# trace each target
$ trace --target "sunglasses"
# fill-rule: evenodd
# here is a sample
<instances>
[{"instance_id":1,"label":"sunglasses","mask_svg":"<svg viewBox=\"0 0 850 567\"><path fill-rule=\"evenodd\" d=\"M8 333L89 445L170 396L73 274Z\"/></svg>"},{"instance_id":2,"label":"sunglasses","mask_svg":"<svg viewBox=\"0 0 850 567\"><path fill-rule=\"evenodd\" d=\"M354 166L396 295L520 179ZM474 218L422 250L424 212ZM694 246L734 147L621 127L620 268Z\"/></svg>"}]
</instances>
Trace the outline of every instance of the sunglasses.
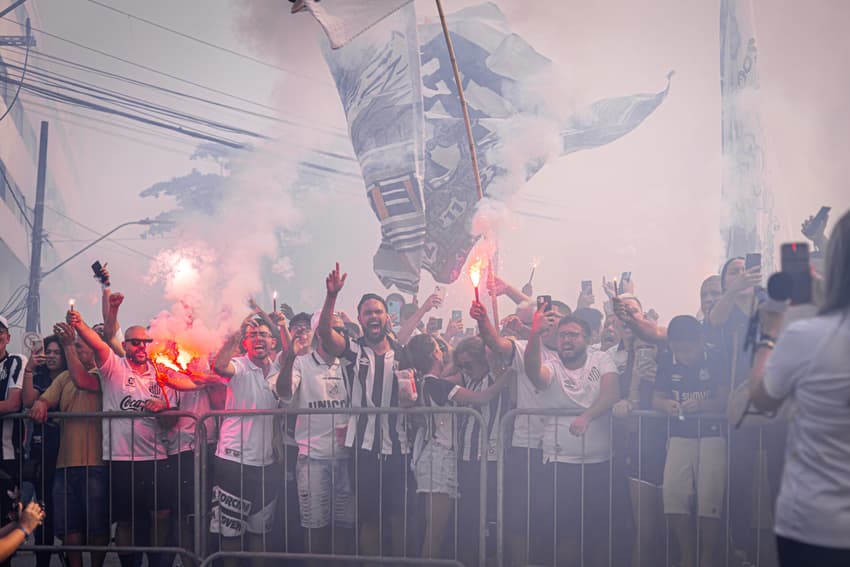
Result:
<instances>
[{"instance_id":1,"label":"sunglasses","mask_svg":"<svg viewBox=\"0 0 850 567\"><path fill-rule=\"evenodd\" d=\"M145 344L149 344L153 342L153 339L147 338L149 339L141 339L133 338L131 339L126 339L126 342L130 344L135 347L137 347Z\"/></svg>"}]
</instances>

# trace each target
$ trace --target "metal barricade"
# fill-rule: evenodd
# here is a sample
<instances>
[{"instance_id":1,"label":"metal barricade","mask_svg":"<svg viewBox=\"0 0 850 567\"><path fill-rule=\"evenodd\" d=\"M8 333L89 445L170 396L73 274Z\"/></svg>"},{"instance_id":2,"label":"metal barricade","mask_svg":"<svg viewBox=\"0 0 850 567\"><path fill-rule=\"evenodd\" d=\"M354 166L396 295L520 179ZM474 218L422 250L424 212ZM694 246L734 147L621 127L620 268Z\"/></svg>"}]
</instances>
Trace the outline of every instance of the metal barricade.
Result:
<instances>
[{"instance_id":1,"label":"metal barricade","mask_svg":"<svg viewBox=\"0 0 850 567\"><path fill-rule=\"evenodd\" d=\"M136 521L145 514L138 514L135 475L138 467L151 468L150 487L153 493L148 500L154 510L170 510L173 502L164 502L159 497L160 489L175 481L179 483L176 491L178 495L185 476L179 465L174 470L169 455L169 440L165 435L171 431L170 426L158 431L163 435L154 435L151 455L137 454L134 434L138 420L190 420L182 423L190 432L197 429L193 413L174 410L164 414L145 412L50 412L46 424L36 424L24 412L2 416L4 424L14 423L16 429L15 458L3 460L4 484L19 487L22 501L37 499L45 504L47 521L62 527L62 540L67 543L68 534L75 534L80 543L89 540L88 544L54 545L54 531L51 526L42 526L35 534L35 544L20 547L37 553L78 552L152 553L172 557L178 554L197 564L201 559L193 553L192 545L183 545L178 534L175 542L167 525L165 533L157 532L160 523L158 518L149 518L155 537L163 537L166 545L141 545L136 543L137 528ZM113 523L114 485L119 480L108 472L119 463L126 463L131 480L122 492L128 497L131 541L124 546L109 546L110 527ZM110 459L112 451L103 456L102 447L112 448L111 437L114 420L130 421L128 444L129 460ZM98 420L93 428L78 428L67 432L67 441L74 441L64 450L65 462L56 463L60 452L60 428L81 420ZM70 514L79 512L81 508L85 511L85 524L71 530ZM178 499L177 522L185 515ZM134 457L151 457L145 461ZM54 501L54 490L60 499Z\"/></svg>"},{"instance_id":2,"label":"metal barricade","mask_svg":"<svg viewBox=\"0 0 850 567\"><path fill-rule=\"evenodd\" d=\"M264 410L225 410L209 412L198 417L197 434L198 446L205 446L206 424L209 419L242 419L239 426L242 439L244 439L245 420L267 417L342 415L346 423L351 416L375 415L377 419L383 416L429 417L435 414L448 414L474 420L480 433L479 447L487 447L484 437L488 427L481 414L473 409L462 407L417 407L407 408L391 407L387 408L313 408L309 409L287 408ZM435 564L456 565L457 561L444 562L419 559L408 553L408 524L411 518L408 508L407 499L409 488L406 474L404 484L403 557L374 556L361 553L359 547L355 547L355 553L346 555L365 561L398 563ZM479 555L477 562L483 566L486 558L487 474L486 452L478 461L479 517L478 543ZM313 559L325 561L329 558L339 559L344 556L313 553L287 552L268 552L268 543L264 537L262 541L263 552L250 552L240 551L238 557L273 557L293 559ZM207 534L202 526L212 517L205 498L197 497L196 512L201 521L195 523L195 537L199 554L204 557L208 548ZM207 486L206 477L210 468L203 463L207 455L196 451L196 487ZM384 550L380 542L384 539L383 528L383 503L379 502L378 539L379 543L378 550ZM361 526L355 521L354 532L355 545L359 546ZM378 470L379 484L383 486L383 463L379 460ZM211 557L235 557L232 551L218 552ZM351 458L356 469L360 451L354 451ZM240 465L240 470L244 470L244 452L240 451ZM260 481L265 485L266 469L262 469ZM299 507L297 502L287 502L286 507ZM243 548L246 542L243 534L240 541ZM284 526L284 534L288 533L288 526ZM244 486L240 486L241 494L244 494ZM331 538L335 531L331 528ZM355 486L359 479L354 478ZM457 504L455 510L457 518Z\"/></svg>"},{"instance_id":3,"label":"metal barricade","mask_svg":"<svg viewBox=\"0 0 850 567\"><path fill-rule=\"evenodd\" d=\"M608 461L607 564L654 567L679 564L672 557L675 545L671 534L683 524L671 525L670 516L664 513L662 477L670 454L671 439L694 439L696 443L674 442L677 460L691 459L694 501L698 493L698 470L713 477L712 494L722 485L718 510L713 510L704 518L717 519L721 538L708 550L716 554L715 564L738 567L742 558L736 555L730 541L753 539L754 546L747 558L754 566L775 566L775 559L765 555L773 540L767 533L771 526L765 515L776 496L779 465L775 454L782 444L765 440L772 434L770 427L735 430L729 426L725 415L691 415L687 418L697 425L698 434L693 437L671 435L671 425L683 416L669 416L653 411L635 411L625 418L612 418L608 432L611 457ZM536 417L571 420L582 412L556 409L514 409L504 414L499 429L497 476L497 563L500 567L518 563L507 558L508 549L506 519L522 517L523 510L506 510L506 484L512 426L517 419ZM532 544L532 524L537 530L548 529L564 536L557 525L558 512L551 518L536 518L532 523L532 483L540 490L540 478L534 478L532 459L542 458L542 450L519 446L524 461L519 468L526 477L521 483L511 478L511 488L526 486L524 553L513 552L511 559L524 555L519 564L536 563L531 551L547 558L544 564L549 564L548 551L542 554ZM575 504L584 520L585 514L585 483L594 478L584 472L591 464L582 464L579 478L581 500ZM707 544L701 540L700 509L695 509L698 518L693 552L698 565ZM583 521L579 529L580 546L575 555L580 565L593 564L586 556ZM703 434L703 423L710 420L712 425L722 424L720 435ZM548 495L549 501L559 499L557 471L554 477L554 492ZM709 455L712 465L700 466L700 455ZM557 541L551 552L551 564L557 564ZM743 526L734 526L739 514L745 517ZM631 511L631 517L622 525L624 510ZM647 541L657 540L657 548L647 548ZM740 463L742 453L750 453L744 465ZM736 499L731 495L736 490L746 496ZM715 444L702 442L719 438ZM585 453L585 445L582 439L581 452Z\"/></svg>"},{"instance_id":4,"label":"metal barricade","mask_svg":"<svg viewBox=\"0 0 850 567\"><path fill-rule=\"evenodd\" d=\"M239 552L217 552L205 558L200 567L212 567L218 559L247 559L280 559L289 562L302 563L319 561L328 563L343 562L348 566L379 564L398 565L414 565L457 567L465 567L458 560L424 559L401 557L374 557L355 555L321 555L305 553L275 553L271 552L265 553Z\"/></svg>"}]
</instances>

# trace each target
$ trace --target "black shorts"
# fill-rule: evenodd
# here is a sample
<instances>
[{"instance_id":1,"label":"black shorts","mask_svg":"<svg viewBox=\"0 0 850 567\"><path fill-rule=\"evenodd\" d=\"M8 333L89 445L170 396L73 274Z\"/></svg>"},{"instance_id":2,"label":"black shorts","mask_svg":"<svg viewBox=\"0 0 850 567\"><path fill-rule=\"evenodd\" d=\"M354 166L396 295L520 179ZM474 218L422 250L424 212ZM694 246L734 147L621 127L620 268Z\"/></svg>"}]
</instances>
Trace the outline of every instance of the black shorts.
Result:
<instances>
[{"instance_id":1,"label":"black shorts","mask_svg":"<svg viewBox=\"0 0 850 567\"><path fill-rule=\"evenodd\" d=\"M543 471L543 454L541 449L530 449L519 447L509 447L506 451L504 470L504 522L507 532L519 535L528 534L530 527L528 522L530 510L532 518L539 517L538 510L541 497L535 494L542 486L541 480Z\"/></svg>"},{"instance_id":2,"label":"black shorts","mask_svg":"<svg viewBox=\"0 0 850 567\"><path fill-rule=\"evenodd\" d=\"M212 517L210 528L211 533L218 534L224 537L241 537L246 531L255 534L269 533L272 528L279 487L282 483L283 476L279 465L275 463L265 466L252 466L216 457L214 477Z\"/></svg>"},{"instance_id":3,"label":"black shorts","mask_svg":"<svg viewBox=\"0 0 850 567\"><path fill-rule=\"evenodd\" d=\"M416 487L410 467L410 456L401 454L381 455L375 452L358 449L355 456L350 461L354 467L354 476L356 485L355 508L358 523L377 522L382 516L385 522L390 518L402 516L407 512L408 496L416 494Z\"/></svg>"},{"instance_id":4,"label":"black shorts","mask_svg":"<svg viewBox=\"0 0 850 567\"><path fill-rule=\"evenodd\" d=\"M167 460L145 461L104 461L109 472L110 486L110 504L111 522L130 522L134 517L156 511L172 509L177 498L177 482L173 472L173 468L168 466Z\"/></svg>"}]
</instances>

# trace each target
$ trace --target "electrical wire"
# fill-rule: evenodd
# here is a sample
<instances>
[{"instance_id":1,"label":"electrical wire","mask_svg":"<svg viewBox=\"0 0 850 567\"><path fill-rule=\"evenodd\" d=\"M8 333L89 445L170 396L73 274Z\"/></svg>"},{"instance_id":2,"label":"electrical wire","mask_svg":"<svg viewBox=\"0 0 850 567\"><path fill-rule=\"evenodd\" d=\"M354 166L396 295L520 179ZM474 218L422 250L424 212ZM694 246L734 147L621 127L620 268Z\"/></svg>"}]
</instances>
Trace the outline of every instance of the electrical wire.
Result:
<instances>
[{"instance_id":1,"label":"electrical wire","mask_svg":"<svg viewBox=\"0 0 850 567\"><path fill-rule=\"evenodd\" d=\"M101 236L103 234L94 229L60 211L49 205L45 204L45 209L50 211L97 236ZM123 244L116 242L111 238L107 238L102 242L110 242L126 250L134 253L150 260L155 260L155 257L152 256Z\"/></svg>"},{"instance_id":2,"label":"electrical wire","mask_svg":"<svg viewBox=\"0 0 850 567\"><path fill-rule=\"evenodd\" d=\"M27 35L26 49L23 68L20 80L18 84L18 87L12 100L0 118L0 123L6 117L15 105L26 77L28 61L29 59L30 49L29 32ZM27 25L28 29L29 25Z\"/></svg>"},{"instance_id":3,"label":"electrical wire","mask_svg":"<svg viewBox=\"0 0 850 567\"><path fill-rule=\"evenodd\" d=\"M275 69L301 78L320 83L328 83L319 79L257 58L205 40L166 26L154 21L143 18L95 0L87 0L92 4L126 17L143 23L180 37L200 44L244 59L266 67Z\"/></svg>"},{"instance_id":4,"label":"electrical wire","mask_svg":"<svg viewBox=\"0 0 850 567\"><path fill-rule=\"evenodd\" d=\"M6 175L5 167L0 167L0 173L2 173L3 179L7 187L24 219L26 223L32 231L33 227L32 223L30 220L26 210L19 200L16 192L9 181Z\"/></svg>"}]
</instances>

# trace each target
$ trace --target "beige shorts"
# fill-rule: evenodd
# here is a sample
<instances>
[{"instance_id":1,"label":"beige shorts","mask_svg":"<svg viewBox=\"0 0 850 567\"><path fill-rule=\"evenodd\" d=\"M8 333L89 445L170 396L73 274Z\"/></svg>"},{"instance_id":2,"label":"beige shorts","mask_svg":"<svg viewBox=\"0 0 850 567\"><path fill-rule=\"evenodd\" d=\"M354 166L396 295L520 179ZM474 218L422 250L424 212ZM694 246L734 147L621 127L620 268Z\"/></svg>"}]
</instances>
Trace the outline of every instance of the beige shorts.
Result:
<instances>
[{"instance_id":1,"label":"beige shorts","mask_svg":"<svg viewBox=\"0 0 850 567\"><path fill-rule=\"evenodd\" d=\"M727 458L726 439L722 437L691 438L671 437L669 440L662 487L664 512L668 514L690 515L692 511L695 498L698 517L720 519L723 508L727 473Z\"/></svg>"}]
</instances>

